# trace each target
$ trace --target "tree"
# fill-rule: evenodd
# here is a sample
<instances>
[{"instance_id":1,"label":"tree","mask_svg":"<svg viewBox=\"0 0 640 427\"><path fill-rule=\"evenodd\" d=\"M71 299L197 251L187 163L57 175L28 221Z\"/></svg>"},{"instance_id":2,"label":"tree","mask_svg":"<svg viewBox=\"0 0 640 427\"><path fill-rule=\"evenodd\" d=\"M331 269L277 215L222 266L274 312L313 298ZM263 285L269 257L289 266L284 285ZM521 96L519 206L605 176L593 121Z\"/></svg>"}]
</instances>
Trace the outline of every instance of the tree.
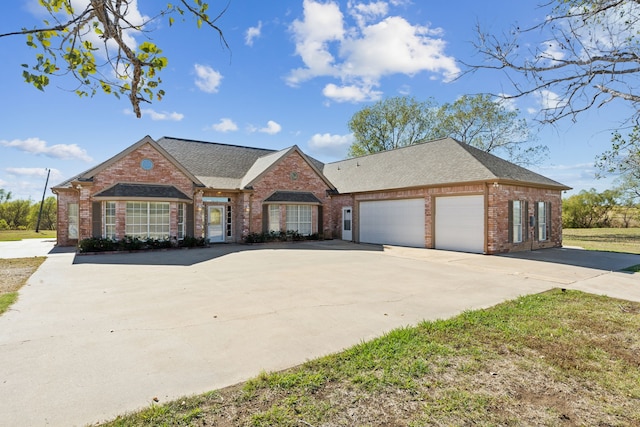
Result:
<instances>
[{"instance_id":1,"label":"tree","mask_svg":"<svg viewBox=\"0 0 640 427\"><path fill-rule=\"evenodd\" d=\"M600 194L593 188L589 190L584 190L563 200L562 209L562 215L563 227L574 228L610 227L612 217L612 210L617 204L617 199L620 195L617 190L606 190Z\"/></svg>"},{"instance_id":2,"label":"tree","mask_svg":"<svg viewBox=\"0 0 640 427\"><path fill-rule=\"evenodd\" d=\"M47 230L55 230L57 223L57 200L55 196L50 196L43 200L42 211L40 219L40 229ZM28 216L28 224L29 228L36 229L37 222L40 209L40 203L33 203L30 208Z\"/></svg>"},{"instance_id":3,"label":"tree","mask_svg":"<svg viewBox=\"0 0 640 427\"><path fill-rule=\"evenodd\" d=\"M640 126L636 125L630 133L625 137L618 131L614 132L612 148L606 151L597 158L596 165L603 173L618 174L620 179L622 188L627 192L633 192L636 197L640 197Z\"/></svg>"},{"instance_id":4,"label":"tree","mask_svg":"<svg viewBox=\"0 0 640 427\"><path fill-rule=\"evenodd\" d=\"M176 5L169 3L152 17L142 16L135 9L137 2L133 0L88 0L81 2L70 0L40 0L39 4L48 12L49 17L41 27L0 34L0 38L15 35L27 35L27 45L37 50L35 66L23 65L24 80L42 91L49 84L50 78L70 74L79 82L75 92L79 96L95 95L99 90L107 94L127 96L137 117L141 117L140 103L161 100L165 93L160 87L161 79L156 75L167 66L168 60L157 45L147 40L136 47L132 37L153 31L152 25L160 18L168 18L169 25L173 25L177 16L194 18L199 29L204 23L217 32L223 45L228 47L223 34L216 22L226 10L213 17L208 14L210 2L198 0L178 0Z\"/></svg>"},{"instance_id":5,"label":"tree","mask_svg":"<svg viewBox=\"0 0 640 427\"><path fill-rule=\"evenodd\" d=\"M10 200L12 196L12 195L11 191L7 191L1 188L0 189L0 204L1 204Z\"/></svg>"},{"instance_id":6,"label":"tree","mask_svg":"<svg viewBox=\"0 0 640 427\"><path fill-rule=\"evenodd\" d=\"M377 102L373 105L356 112L348 123L349 128L353 133L355 139L354 143L350 146L348 156L354 157L393 149L414 144L422 140L435 137L435 124L436 116L435 103L431 100L420 102L412 97L392 97Z\"/></svg>"},{"instance_id":7,"label":"tree","mask_svg":"<svg viewBox=\"0 0 640 427\"><path fill-rule=\"evenodd\" d=\"M464 95L451 104L444 104L438 111L438 130L442 136L449 136L463 142L487 152L495 154L521 165L539 164L548 155L548 147L541 145L535 146L531 145L532 138L530 130L525 119L519 118L519 111L507 108L504 103L494 101L491 96L479 94L474 96Z\"/></svg>"},{"instance_id":8,"label":"tree","mask_svg":"<svg viewBox=\"0 0 640 427\"><path fill-rule=\"evenodd\" d=\"M25 229L28 225L28 216L32 202L28 200L22 200L18 199L12 201L6 202L1 205L0 214L0 218L5 220L11 229Z\"/></svg>"},{"instance_id":9,"label":"tree","mask_svg":"<svg viewBox=\"0 0 640 427\"><path fill-rule=\"evenodd\" d=\"M531 135L525 119L518 119L518 110L508 110L505 105L492 99L487 95L466 95L452 103L439 106L432 100L418 102L414 98L400 97L389 98L378 102L355 113L348 124L356 139L349 149L349 155L353 157L392 149L413 144L435 138L451 137L485 151L501 155L519 164L537 164L545 157L547 148L543 146L531 146Z\"/></svg>"},{"instance_id":10,"label":"tree","mask_svg":"<svg viewBox=\"0 0 640 427\"><path fill-rule=\"evenodd\" d=\"M630 102L635 111L629 119L637 121L640 116L640 101L638 72L640 72L640 33L637 28L640 21L640 0L553 0L544 4L546 18L540 24L524 29L514 25L509 35L496 37L478 27L475 46L486 60L483 64L466 64L470 73L485 68L505 71L516 93L505 97L515 98L533 94L545 100L546 107L542 108L540 120L544 123L552 123L565 117L572 117L595 106L599 107L616 98Z\"/></svg>"}]
</instances>

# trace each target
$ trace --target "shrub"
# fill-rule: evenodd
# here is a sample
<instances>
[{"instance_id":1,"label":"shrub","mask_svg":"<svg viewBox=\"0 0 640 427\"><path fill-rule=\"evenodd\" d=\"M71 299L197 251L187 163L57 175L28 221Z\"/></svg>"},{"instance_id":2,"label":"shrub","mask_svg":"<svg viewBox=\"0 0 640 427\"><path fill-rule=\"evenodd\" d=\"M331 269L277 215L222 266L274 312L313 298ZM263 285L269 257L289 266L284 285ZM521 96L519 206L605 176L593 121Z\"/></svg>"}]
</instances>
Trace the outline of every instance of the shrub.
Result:
<instances>
[{"instance_id":1,"label":"shrub","mask_svg":"<svg viewBox=\"0 0 640 427\"><path fill-rule=\"evenodd\" d=\"M296 231L292 230L289 230L285 232L272 231L259 233L254 232L249 234L244 238L244 242L248 244L282 241L292 241L315 240L319 240L319 234L315 233L307 236L303 235Z\"/></svg>"},{"instance_id":2,"label":"shrub","mask_svg":"<svg viewBox=\"0 0 640 427\"><path fill-rule=\"evenodd\" d=\"M178 242L178 246L181 247L187 248L198 247L206 247L208 244L205 238L198 238L190 236L185 236L182 240Z\"/></svg>"}]
</instances>

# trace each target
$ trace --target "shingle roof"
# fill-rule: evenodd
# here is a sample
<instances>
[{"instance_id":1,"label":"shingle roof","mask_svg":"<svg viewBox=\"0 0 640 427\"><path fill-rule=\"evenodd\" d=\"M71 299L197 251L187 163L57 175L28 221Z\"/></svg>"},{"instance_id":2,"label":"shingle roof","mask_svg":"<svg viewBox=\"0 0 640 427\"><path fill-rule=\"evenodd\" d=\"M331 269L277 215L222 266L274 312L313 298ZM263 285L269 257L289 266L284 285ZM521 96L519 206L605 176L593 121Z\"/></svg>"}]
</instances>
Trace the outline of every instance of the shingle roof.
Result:
<instances>
[{"instance_id":1,"label":"shingle roof","mask_svg":"<svg viewBox=\"0 0 640 427\"><path fill-rule=\"evenodd\" d=\"M255 148L174 138L164 137L157 141L158 144L208 187L233 189L239 188L243 178L260 157L276 152L274 150Z\"/></svg>"},{"instance_id":2,"label":"shingle roof","mask_svg":"<svg viewBox=\"0 0 640 427\"><path fill-rule=\"evenodd\" d=\"M119 183L95 195L94 197L127 198L158 198L169 199L192 200L189 197L175 187L170 185L140 184L132 184Z\"/></svg>"},{"instance_id":3,"label":"shingle roof","mask_svg":"<svg viewBox=\"0 0 640 427\"><path fill-rule=\"evenodd\" d=\"M275 191L272 195L265 199L265 202L279 202L302 203L310 203L321 204L321 201L312 193L308 192L286 191Z\"/></svg>"},{"instance_id":4,"label":"shingle roof","mask_svg":"<svg viewBox=\"0 0 640 427\"><path fill-rule=\"evenodd\" d=\"M492 180L506 180L564 189L569 188L562 184L451 138L446 138L438 140L417 144L397 149L346 160L324 165L323 173L336 187L340 193L345 193L439 185L454 183L474 182Z\"/></svg>"}]
</instances>

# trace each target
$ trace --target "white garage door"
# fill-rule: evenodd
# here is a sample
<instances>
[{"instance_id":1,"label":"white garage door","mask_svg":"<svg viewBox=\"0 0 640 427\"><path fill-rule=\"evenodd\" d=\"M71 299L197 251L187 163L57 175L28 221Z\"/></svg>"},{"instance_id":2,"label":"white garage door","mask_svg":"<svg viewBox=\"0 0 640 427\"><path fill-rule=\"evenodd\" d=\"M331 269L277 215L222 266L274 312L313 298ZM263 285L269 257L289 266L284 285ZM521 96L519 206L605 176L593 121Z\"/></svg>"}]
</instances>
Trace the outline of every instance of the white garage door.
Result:
<instances>
[{"instance_id":1,"label":"white garage door","mask_svg":"<svg viewBox=\"0 0 640 427\"><path fill-rule=\"evenodd\" d=\"M410 199L361 202L359 216L359 230L361 242L416 247L425 247L425 200L421 199Z\"/></svg>"},{"instance_id":2,"label":"white garage door","mask_svg":"<svg viewBox=\"0 0 640 427\"><path fill-rule=\"evenodd\" d=\"M439 249L478 253L483 253L485 236L484 227L485 222L484 207L484 195L471 196L436 197L435 234L435 248Z\"/></svg>"}]
</instances>

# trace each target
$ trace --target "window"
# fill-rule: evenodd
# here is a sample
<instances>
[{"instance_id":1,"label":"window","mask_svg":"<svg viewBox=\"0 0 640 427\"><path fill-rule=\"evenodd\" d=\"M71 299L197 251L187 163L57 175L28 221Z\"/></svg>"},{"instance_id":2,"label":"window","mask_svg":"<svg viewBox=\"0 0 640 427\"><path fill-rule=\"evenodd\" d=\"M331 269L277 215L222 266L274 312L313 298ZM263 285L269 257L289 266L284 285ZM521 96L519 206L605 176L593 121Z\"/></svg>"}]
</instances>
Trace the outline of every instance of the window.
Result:
<instances>
[{"instance_id":1,"label":"window","mask_svg":"<svg viewBox=\"0 0 640 427\"><path fill-rule=\"evenodd\" d=\"M69 203L68 206L68 239L78 239L79 210L77 203Z\"/></svg>"},{"instance_id":2,"label":"window","mask_svg":"<svg viewBox=\"0 0 640 427\"><path fill-rule=\"evenodd\" d=\"M230 238L231 236L232 238L232 209L230 205L226 207L226 214L227 218L226 225L226 236Z\"/></svg>"},{"instance_id":3,"label":"window","mask_svg":"<svg viewBox=\"0 0 640 427\"><path fill-rule=\"evenodd\" d=\"M312 234L312 211L310 205L286 205L286 227L287 231L296 231L300 234L304 235L308 235Z\"/></svg>"},{"instance_id":4,"label":"window","mask_svg":"<svg viewBox=\"0 0 640 427\"><path fill-rule=\"evenodd\" d=\"M547 204L544 202L537 202L537 213L538 235L538 240L543 241L548 240L547 231Z\"/></svg>"},{"instance_id":5,"label":"window","mask_svg":"<svg viewBox=\"0 0 640 427\"><path fill-rule=\"evenodd\" d=\"M186 205L184 203L180 203L178 204L177 221L177 238L180 240L184 239L185 235L185 220L186 216L185 213L186 209Z\"/></svg>"},{"instance_id":6,"label":"window","mask_svg":"<svg viewBox=\"0 0 640 427\"><path fill-rule=\"evenodd\" d=\"M150 238L155 239L168 239L170 230L170 214L168 202L127 202L126 207L126 216L125 231L126 235L139 238L146 239Z\"/></svg>"},{"instance_id":7,"label":"window","mask_svg":"<svg viewBox=\"0 0 640 427\"><path fill-rule=\"evenodd\" d=\"M114 239L116 238L116 202L112 201L104 202L104 229L103 234L105 238Z\"/></svg>"},{"instance_id":8,"label":"window","mask_svg":"<svg viewBox=\"0 0 640 427\"><path fill-rule=\"evenodd\" d=\"M269 211L268 230L271 232L280 232L280 205L269 205Z\"/></svg>"},{"instance_id":9,"label":"window","mask_svg":"<svg viewBox=\"0 0 640 427\"><path fill-rule=\"evenodd\" d=\"M522 242L523 238L523 231L522 216L523 218L522 209L522 201L513 201L512 213L513 223L513 231L512 229L513 237L513 243L518 243Z\"/></svg>"}]
</instances>

